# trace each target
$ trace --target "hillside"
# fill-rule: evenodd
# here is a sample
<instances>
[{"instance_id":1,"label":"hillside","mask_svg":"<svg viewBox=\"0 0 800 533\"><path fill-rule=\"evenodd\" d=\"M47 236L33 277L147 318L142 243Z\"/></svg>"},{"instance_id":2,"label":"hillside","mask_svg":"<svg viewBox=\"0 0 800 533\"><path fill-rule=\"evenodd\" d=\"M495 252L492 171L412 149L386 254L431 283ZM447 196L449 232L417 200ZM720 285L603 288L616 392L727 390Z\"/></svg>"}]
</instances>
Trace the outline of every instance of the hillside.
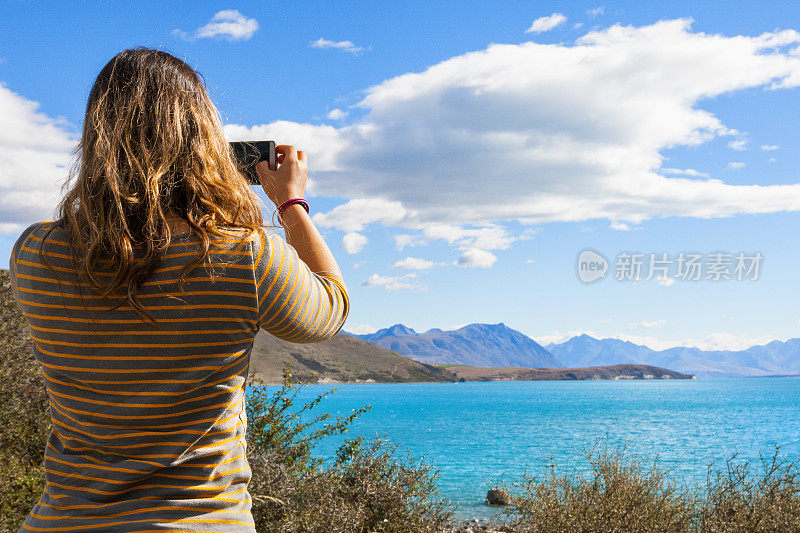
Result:
<instances>
[{"instance_id":1,"label":"hillside","mask_svg":"<svg viewBox=\"0 0 800 533\"><path fill-rule=\"evenodd\" d=\"M355 336L421 362L432 364L460 364L484 367L506 367L561 368L565 365L532 339L502 323L497 324L471 324L455 330L446 331L436 328L420 333L400 324L369 334Z\"/></svg>"},{"instance_id":2,"label":"hillside","mask_svg":"<svg viewBox=\"0 0 800 533\"><path fill-rule=\"evenodd\" d=\"M351 382L364 381L387 382L437 382L454 381L454 376L446 369L418 362L363 340L341 332L329 340L320 343L304 344L295 344L282 340L262 331L256 337L251 357L250 369L252 373L268 382L280 382L283 362L287 361L292 364L294 375L306 380L314 373L322 382Z\"/></svg>"},{"instance_id":3,"label":"hillside","mask_svg":"<svg viewBox=\"0 0 800 533\"><path fill-rule=\"evenodd\" d=\"M458 365L446 365L447 369L454 373L459 380L468 381L532 381L555 380L611 380L634 379L692 379L694 376L647 365L622 364L610 366L556 369L549 368L497 367L493 368Z\"/></svg>"}]
</instances>

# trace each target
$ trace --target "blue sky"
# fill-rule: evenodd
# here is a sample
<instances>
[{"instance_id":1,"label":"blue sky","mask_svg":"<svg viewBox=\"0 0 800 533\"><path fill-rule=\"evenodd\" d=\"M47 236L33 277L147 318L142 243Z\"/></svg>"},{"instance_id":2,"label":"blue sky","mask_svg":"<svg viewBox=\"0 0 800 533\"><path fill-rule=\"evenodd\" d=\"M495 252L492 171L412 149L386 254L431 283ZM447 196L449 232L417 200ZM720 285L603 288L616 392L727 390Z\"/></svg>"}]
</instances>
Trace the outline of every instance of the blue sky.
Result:
<instances>
[{"instance_id":1,"label":"blue sky","mask_svg":"<svg viewBox=\"0 0 800 533\"><path fill-rule=\"evenodd\" d=\"M345 330L363 332L401 322L420 331L475 322L504 323L545 343L582 332L663 347L681 344L732 348L800 336L797 232L800 208L800 93L800 5L793 2L692 2L460 2L455 7L426 2L160 3L115 2L35 3L9 0L0 9L0 248L3 268L21 228L50 216L95 75L116 52L140 44L170 51L202 72L231 139L266 137L305 148L309 155L310 201L314 218L336 255L351 293L352 311ZM614 280L615 260L622 252L676 256L682 252L763 255L758 280ZM576 257L589 247L610 261L606 278L590 285L579 281Z\"/></svg>"}]
</instances>

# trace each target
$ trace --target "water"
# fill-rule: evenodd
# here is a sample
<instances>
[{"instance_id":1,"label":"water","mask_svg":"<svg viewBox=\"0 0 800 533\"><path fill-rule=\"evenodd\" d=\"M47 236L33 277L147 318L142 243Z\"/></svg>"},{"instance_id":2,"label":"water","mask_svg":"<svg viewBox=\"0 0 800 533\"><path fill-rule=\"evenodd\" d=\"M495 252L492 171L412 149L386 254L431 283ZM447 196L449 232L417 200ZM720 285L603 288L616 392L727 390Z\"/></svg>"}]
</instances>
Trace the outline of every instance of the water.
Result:
<instances>
[{"instance_id":1,"label":"water","mask_svg":"<svg viewBox=\"0 0 800 533\"><path fill-rule=\"evenodd\" d=\"M381 435L440 469L440 492L456 504L458 518L484 517L493 512L482 502L491 483L501 479L514 480L525 470L535 474L543 473L550 462L566 469L586 465L582 455L586 447L601 437L613 445L626 445L631 454L651 457L657 454L661 465L670 469L676 479L689 483L704 482L709 462L721 465L736 451L741 458L758 460L760 452L768 455L780 444L783 458L800 459L800 378L751 378L660 381L569 381L415 384L365 384L336 386L337 392L321 403L320 409L342 417L369 403L373 409L357 419L347 437ZM343 437L322 442L314 454L330 460ZM333 387L323 385L306 386L299 398L307 400Z\"/></svg>"}]
</instances>

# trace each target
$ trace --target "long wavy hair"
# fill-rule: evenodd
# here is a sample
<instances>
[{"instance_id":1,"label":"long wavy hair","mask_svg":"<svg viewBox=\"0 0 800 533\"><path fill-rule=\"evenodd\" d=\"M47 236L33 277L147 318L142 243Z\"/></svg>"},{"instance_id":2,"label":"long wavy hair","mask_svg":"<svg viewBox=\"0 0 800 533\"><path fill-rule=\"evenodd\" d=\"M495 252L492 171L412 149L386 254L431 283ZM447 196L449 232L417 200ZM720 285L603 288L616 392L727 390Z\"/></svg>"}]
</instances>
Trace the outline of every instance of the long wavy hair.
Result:
<instances>
[{"instance_id":1,"label":"long wavy hair","mask_svg":"<svg viewBox=\"0 0 800 533\"><path fill-rule=\"evenodd\" d=\"M179 285L183 287L186 274L205 261L212 243L211 236L225 237L241 233L231 228L247 229L245 240L263 224L259 199L237 167L224 135L220 115L210 99L201 76L183 61L164 51L141 47L121 51L101 70L89 94L81 137L74 151L75 160L64 188L68 189L57 209L57 216L50 231L60 226L65 229L79 277L106 298L119 296L149 322L156 322L136 297L139 288L155 269L173 238L167 219L183 218L202 244L197 254L179 273Z\"/></svg>"}]
</instances>

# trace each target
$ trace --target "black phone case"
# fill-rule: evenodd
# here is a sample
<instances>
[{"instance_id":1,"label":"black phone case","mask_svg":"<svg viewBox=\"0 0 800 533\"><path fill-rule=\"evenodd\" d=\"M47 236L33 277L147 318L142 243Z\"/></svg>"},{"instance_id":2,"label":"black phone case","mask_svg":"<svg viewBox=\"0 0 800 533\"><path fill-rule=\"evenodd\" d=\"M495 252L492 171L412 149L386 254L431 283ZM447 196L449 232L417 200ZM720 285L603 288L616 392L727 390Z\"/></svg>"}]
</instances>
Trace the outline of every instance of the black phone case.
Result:
<instances>
[{"instance_id":1,"label":"black phone case","mask_svg":"<svg viewBox=\"0 0 800 533\"><path fill-rule=\"evenodd\" d=\"M260 184L255 168L258 163L262 161L267 161L270 170L277 170L276 142L272 141L241 141L239 142L230 142L233 156L241 171L250 183L256 185Z\"/></svg>"}]
</instances>

